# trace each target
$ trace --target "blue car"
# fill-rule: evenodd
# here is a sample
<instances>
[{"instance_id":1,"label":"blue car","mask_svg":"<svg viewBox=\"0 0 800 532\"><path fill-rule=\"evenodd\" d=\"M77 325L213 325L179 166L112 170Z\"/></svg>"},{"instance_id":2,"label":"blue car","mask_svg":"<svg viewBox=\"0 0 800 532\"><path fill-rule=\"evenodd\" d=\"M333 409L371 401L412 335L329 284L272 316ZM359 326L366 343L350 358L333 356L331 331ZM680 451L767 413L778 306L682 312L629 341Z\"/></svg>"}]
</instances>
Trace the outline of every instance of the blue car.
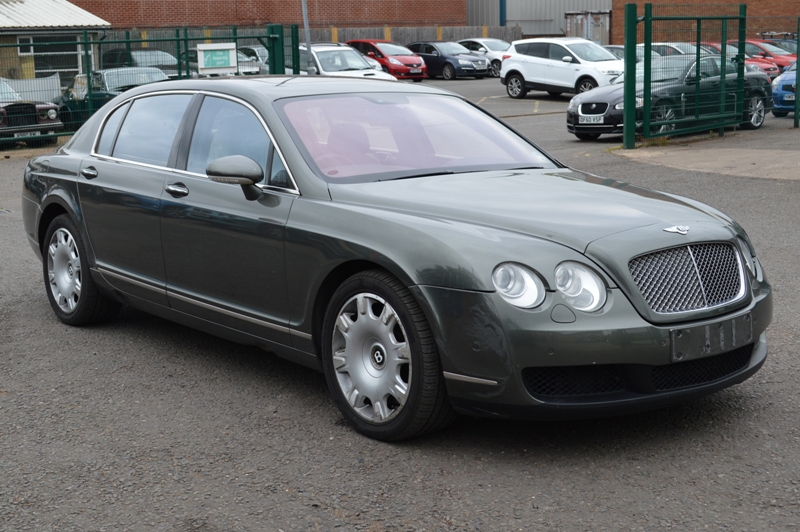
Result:
<instances>
[{"instance_id":1,"label":"blue car","mask_svg":"<svg viewBox=\"0 0 800 532\"><path fill-rule=\"evenodd\" d=\"M474 77L478 79L484 78L489 72L489 61L484 57L473 54L464 46L455 42L431 41L410 43L407 47L413 52L422 57L427 67L429 78L440 76L447 81L460 77Z\"/></svg>"},{"instance_id":2,"label":"blue car","mask_svg":"<svg viewBox=\"0 0 800 532\"><path fill-rule=\"evenodd\" d=\"M795 103L797 88L797 61L789 67L779 76L773 80L772 85L773 98L774 102L772 112L775 117L785 117L790 113L795 112Z\"/></svg>"}]
</instances>

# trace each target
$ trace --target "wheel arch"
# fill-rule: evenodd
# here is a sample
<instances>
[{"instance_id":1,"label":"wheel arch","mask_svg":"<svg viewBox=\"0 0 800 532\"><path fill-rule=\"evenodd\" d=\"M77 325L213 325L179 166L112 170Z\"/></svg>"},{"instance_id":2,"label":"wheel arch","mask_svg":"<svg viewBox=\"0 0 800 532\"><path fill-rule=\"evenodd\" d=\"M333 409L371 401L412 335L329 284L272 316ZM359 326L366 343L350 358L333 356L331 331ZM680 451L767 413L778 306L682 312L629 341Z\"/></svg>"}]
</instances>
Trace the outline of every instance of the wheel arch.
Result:
<instances>
[{"instance_id":1,"label":"wheel arch","mask_svg":"<svg viewBox=\"0 0 800 532\"><path fill-rule=\"evenodd\" d=\"M577 93L577 88L583 81L587 80L591 80L595 85L595 87L599 86L599 84L594 76L593 76L589 74L581 74L583 75L579 76L575 83L575 84L574 88Z\"/></svg>"},{"instance_id":2,"label":"wheel arch","mask_svg":"<svg viewBox=\"0 0 800 532\"><path fill-rule=\"evenodd\" d=\"M38 222L38 226L36 231L39 248L43 251L45 235L50 225L55 218L63 214L69 215L77 227L81 227L77 217L72 209L61 200L61 198L55 197L47 204L42 208L42 212Z\"/></svg>"}]
</instances>

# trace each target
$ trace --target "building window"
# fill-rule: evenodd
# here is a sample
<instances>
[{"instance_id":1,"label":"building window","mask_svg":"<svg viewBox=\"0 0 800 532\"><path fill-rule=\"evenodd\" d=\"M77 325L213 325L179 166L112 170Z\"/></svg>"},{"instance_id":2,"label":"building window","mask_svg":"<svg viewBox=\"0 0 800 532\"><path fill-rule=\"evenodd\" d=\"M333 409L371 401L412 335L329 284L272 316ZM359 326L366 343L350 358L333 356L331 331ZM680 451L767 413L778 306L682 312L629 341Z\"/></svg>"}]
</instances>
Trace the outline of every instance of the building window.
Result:
<instances>
[{"instance_id":1,"label":"building window","mask_svg":"<svg viewBox=\"0 0 800 532\"><path fill-rule=\"evenodd\" d=\"M79 37L75 35L51 35L37 36L18 36L19 54L21 58L32 57L33 61L33 74L35 78L48 77L58 73L62 86L67 86L76 75L84 71L83 65L84 61L83 48L79 42ZM92 47L88 49L91 55Z\"/></svg>"}]
</instances>

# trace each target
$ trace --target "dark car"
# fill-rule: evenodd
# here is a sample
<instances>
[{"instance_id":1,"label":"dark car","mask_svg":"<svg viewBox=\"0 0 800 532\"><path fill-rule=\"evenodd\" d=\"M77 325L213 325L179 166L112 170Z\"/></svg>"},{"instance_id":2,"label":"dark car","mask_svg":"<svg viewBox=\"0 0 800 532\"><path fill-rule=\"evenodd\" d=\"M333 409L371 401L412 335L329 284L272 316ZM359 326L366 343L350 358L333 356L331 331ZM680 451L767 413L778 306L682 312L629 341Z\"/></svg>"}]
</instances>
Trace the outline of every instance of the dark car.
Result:
<instances>
[{"instance_id":1,"label":"dark car","mask_svg":"<svg viewBox=\"0 0 800 532\"><path fill-rule=\"evenodd\" d=\"M0 140L0 144L5 144L7 139L14 139L22 137L38 137L44 135L54 135L63 130L63 124L59 118L56 105L48 102L30 101L25 100L11 87L0 79ZM50 136L40 139L24 139L28 145L37 145L56 142L57 137Z\"/></svg>"},{"instance_id":2,"label":"dark car","mask_svg":"<svg viewBox=\"0 0 800 532\"><path fill-rule=\"evenodd\" d=\"M720 55L701 55L700 66L700 78L698 83L695 55L675 55L654 60L651 64L651 121L665 121L695 117L696 102L701 116L719 114L719 85L721 77ZM623 134L623 97L625 76L621 75L613 84L593 90L590 94L579 94L570 101L567 113L567 130L581 140L595 140L602 134ZM770 79L762 70L749 66L745 71L744 95L745 103L741 127L748 129L760 128L773 103ZM736 63L729 60L726 64L726 78L730 97L725 107L729 110L735 105L736 76ZM643 68L637 68L637 109L643 106ZM674 124L655 127L654 132L663 133L679 129ZM637 112L637 128L641 128L642 113L640 108ZM708 122L713 125L713 119Z\"/></svg>"},{"instance_id":3,"label":"dark car","mask_svg":"<svg viewBox=\"0 0 800 532\"><path fill-rule=\"evenodd\" d=\"M346 43L366 56L379 62L383 70L399 79L411 79L418 83L429 76L426 64L420 56L403 46L393 42L382 40L368 40L350 40Z\"/></svg>"},{"instance_id":4,"label":"dark car","mask_svg":"<svg viewBox=\"0 0 800 532\"><path fill-rule=\"evenodd\" d=\"M440 76L447 81L461 77L474 77L478 79L484 78L489 72L489 61L485 58L472 53L462 45L456 42L436 41L409 43L408 48L422 58L427 66L429 78Z\"/></svg>"},{"instance_id":5,"label":"dark car","mask_svg":"<svg viewBox=\"0 0 800 532\"><path fill-rule=\"evenodd\" d=\"M170 78L175 78L179 77L178 61L175 56L165 51L153 48L142 48L136 49L118 48L104 51L101 56L101 69L106 69L126 67L152 67L160 69Z\"/></svg>"},{"instance_id":6,"label":"dark car","mask_svg":"<svg viewBox=\"0 0 800 532\"><path fill-rule=\"evenodd\" d=\"M123 92L137 86L169 79L164 72L156 68L142 67L131 67L94 71L91 75L91 95L89 95L86 74L81 74L76 76L61 96L52 102L58 106L59 116L64 124L72 131L88 119L91 113L95 111Z\"/></svg>"},{"instance_id":7,"label":"dark car","mask_svg":"<svg viewBox=\"0 0 800 532\"><path fill-rule=\"evenodd\" d=\"M292 361L323 371L334 400L346 419L367 436L387 440L407 438L444 427L458 412L498 419L612 415L652 409L696 398L746 380L760 368L767 356L766 330L772 315L771 290L748 236L734 220L699 202L568 169L494 117L455 94L422 85L349 78L272 76L170 81L134 88L100 110L57 153L30 159L24 174L22 213L24 231L42 266L45 293L56 316L67 325L83 325L109 318L120 303L238 342L260 346Z\"/></svg>"}]
</instances>

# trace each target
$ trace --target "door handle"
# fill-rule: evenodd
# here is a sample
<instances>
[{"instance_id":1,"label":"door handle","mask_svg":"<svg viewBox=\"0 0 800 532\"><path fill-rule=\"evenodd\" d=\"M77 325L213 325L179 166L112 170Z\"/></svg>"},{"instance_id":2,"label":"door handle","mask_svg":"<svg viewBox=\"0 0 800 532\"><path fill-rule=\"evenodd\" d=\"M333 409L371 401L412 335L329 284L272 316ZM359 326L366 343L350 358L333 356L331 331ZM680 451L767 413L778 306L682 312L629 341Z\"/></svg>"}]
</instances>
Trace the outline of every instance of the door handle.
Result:
<instances>
[{"instance_id":1,"label":"door handle","mask_svg":"<svg viewBox=\"0 0 800 532\"><path fill-rule=\"evenodd\" d=\"M175 197L183 197L189 195L189 189L182 183L175 183L173 184L168 184L165 188L166 192Z\"/></svg>"},{"instance_id":2,"label":"door handle","mask_svg":"<svg viewBox=\"0 0 800 532\"><path fill-rule=\"evenodd\" d=\"M98 173L96 169L94 167L90 166L89 167L83 168L80 172L85 178L90 180L95 178L98 177Z\"/></svg>"}]
</instances>

